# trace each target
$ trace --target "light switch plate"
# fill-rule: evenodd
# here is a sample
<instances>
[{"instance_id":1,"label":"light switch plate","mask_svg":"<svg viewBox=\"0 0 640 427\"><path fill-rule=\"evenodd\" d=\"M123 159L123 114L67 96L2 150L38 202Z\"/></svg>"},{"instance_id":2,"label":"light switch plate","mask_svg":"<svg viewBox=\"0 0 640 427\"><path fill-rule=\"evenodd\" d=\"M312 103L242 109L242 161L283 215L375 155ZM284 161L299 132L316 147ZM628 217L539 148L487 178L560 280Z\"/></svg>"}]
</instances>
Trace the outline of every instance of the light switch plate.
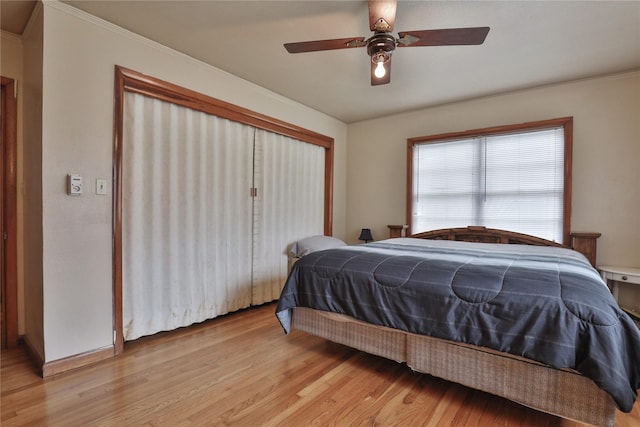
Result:
<instances>
[{"instance_id":1,"label":"light switch plate","mask_svg":"<svg viewBox=\"0 0 640 427\"><path fill-rule=\"evenodd\" d=\"M96 194L99 195L107 195L108 193L107 184L107 180L103 179L96 179Z\"/></svg>"}]
</instances>

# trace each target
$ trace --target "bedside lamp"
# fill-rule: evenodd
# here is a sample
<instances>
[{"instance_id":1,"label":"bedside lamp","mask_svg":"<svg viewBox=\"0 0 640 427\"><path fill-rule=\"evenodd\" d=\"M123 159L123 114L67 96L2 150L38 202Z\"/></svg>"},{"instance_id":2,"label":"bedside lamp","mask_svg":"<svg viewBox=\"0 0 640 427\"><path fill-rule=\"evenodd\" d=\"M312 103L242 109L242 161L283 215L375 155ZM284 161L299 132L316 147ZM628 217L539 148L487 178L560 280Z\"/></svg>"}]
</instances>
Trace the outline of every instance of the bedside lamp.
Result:
<instances>
[{"instance_id":1,"label":"bedside lamp","mask_svg":"<svg viewBox=\"0 0 640 427\"><path fill-rule=\"evenodd\" d=\"M364 243L368 243L369 241L373 241L371 230L367 228L363 228L361 231L359 238L359 240L362 240L366 242Z\"/></svg>"}]
</instances>

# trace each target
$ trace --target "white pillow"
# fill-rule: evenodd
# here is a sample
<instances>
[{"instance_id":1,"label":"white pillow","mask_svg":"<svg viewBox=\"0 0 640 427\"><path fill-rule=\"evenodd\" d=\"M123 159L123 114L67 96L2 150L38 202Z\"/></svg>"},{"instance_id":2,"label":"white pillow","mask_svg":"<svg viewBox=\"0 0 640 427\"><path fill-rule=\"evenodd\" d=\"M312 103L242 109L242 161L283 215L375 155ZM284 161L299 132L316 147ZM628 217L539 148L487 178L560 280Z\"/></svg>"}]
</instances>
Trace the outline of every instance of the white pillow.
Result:
<instances>
[{"instance_id":1,"label":"white pillow","mask_svg":"<svg viewBox=\"0 0 640 427\"><path fill-rule=\"evenodd\" d=\"M313 252L343 246L347 246L345 242L337 238L329 236L320 235L316 235L299 240L293 244L290 251L293 256L298 258Z\"/></svg>"}]
</instances>

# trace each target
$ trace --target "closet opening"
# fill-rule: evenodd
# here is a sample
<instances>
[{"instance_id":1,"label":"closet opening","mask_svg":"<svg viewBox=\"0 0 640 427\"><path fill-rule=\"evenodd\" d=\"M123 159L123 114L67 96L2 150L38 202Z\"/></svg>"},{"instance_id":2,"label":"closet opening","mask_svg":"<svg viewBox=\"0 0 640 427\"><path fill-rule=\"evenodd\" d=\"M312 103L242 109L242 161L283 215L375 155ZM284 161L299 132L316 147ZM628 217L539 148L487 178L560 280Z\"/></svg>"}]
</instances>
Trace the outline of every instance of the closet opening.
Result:
<instances>
[{"instance_id":1,"label":"closet opening","mask_svg":"<svg viewBox=\"0 0 640 427\"><path fill-rule=\"evenodd\" d=\"M195 301L197 307L169 308L164 318L175 317L175 324L151 326L160 330L191 321L181 318L202 311L201 320L276 299L283 282L282 256L286 267L286 245L307 232L332 235L333 139L328 137L118 66L115 71L114 208L114 342L116 355L123 351L125 340L151 333L132 325L131 313L136 311L136 301L143 301L152 317L156 305L165 307L168 300ZM144 281L169 283L169 294L138 295L130 284ZM219 286L184 290L191 283L225 283ZM284 217L286 212L294 212L291 218ZM154 323L146 319L141 323Z\"/></svg>"}]
</instances>

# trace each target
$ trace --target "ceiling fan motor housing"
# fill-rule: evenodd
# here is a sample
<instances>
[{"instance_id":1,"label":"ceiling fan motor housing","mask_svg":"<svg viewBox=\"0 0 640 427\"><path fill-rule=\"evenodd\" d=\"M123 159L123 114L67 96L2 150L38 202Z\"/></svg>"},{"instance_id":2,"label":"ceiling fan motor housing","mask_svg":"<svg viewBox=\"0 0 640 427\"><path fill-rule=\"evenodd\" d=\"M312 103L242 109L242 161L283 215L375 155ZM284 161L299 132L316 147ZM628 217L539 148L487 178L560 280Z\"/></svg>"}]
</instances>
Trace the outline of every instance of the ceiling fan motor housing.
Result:
<instances>
[{"instance_id":1,"label":"ceiling fan motor housing","mask_svg":"<svg viewBox=\"0 0 640 427\"><path fill-rule=\"evenodd\" d=\"M376 62L380 62L375 60L376 58L385 57L384 62L387 62L396 46L396 39L391 34L383 32L376 32L367 42L367 54Z\"/></svg>"}]
</instances>

